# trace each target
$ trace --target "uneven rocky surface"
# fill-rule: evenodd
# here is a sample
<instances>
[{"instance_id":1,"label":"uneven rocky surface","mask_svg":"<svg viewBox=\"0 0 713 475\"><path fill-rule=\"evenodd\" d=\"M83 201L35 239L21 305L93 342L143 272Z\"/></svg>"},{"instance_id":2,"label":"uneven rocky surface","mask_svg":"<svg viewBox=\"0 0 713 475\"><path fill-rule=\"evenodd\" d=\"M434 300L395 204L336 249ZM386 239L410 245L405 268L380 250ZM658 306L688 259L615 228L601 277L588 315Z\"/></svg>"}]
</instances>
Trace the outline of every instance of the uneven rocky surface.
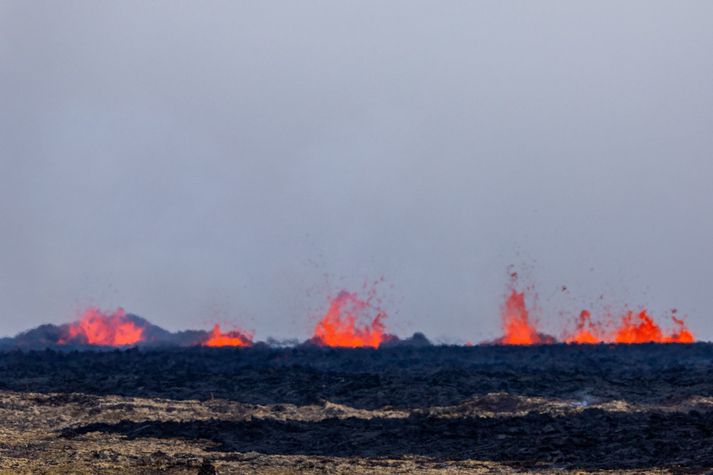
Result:
<instances>
[{"instance_id":1,"label":"uneven rocky surface","mask_svg":"<svg viewBox=\"0 0 713 475\"><path fill-rule=\"evenodd\" d=\"M0 352L0 470L9 473L385 473L505 473L537 470L544 472L651 472L704 473L713 467L713 344L680 345L485 347L440 347L340 350L319 348L177 349L109 351Z\"/></svg>"}]
</instances>

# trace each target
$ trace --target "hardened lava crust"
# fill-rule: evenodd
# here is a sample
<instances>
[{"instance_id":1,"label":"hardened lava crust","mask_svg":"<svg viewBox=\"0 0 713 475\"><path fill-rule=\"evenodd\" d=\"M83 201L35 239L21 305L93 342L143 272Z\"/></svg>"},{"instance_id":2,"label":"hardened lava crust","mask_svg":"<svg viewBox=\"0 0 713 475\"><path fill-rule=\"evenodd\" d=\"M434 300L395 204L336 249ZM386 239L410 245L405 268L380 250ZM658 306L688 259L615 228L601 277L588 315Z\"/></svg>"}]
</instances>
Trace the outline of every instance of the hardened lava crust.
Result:
<instances>
[{"instance_id":1,"label":"hardened lava crust","mask_svg":"<svg viewBox=\"0 0 713 475\"><path fill-rule=\"evenodd\" d=\"M10 351L0 353L0 470L4 473L417 473L611 472L704 473L713 467L713 344L696 344L489 346L432 346L371 349L293 348L180 348L95 351Z\"/></svg>"}]
</instances>

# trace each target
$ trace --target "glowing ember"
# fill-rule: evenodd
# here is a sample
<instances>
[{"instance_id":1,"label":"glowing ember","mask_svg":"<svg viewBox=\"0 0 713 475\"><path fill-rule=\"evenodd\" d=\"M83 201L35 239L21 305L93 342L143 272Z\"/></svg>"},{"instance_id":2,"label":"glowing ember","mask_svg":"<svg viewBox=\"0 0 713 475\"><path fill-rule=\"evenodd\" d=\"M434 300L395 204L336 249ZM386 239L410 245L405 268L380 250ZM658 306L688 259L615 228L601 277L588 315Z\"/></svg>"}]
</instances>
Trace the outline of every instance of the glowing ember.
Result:
<instances>
[{"instance_id":1,"label":"glowing ember","mask_svg":"<svg viewBox=\"0 0 713 475\"><path fill-rule=\"evenodd\" d=\"M342 291L331 302L328 311L318 323L314 332L314 339L324 345L332 347L369 347L378 348L386 339L385 328L383 322L386 315L382 310L373 308L368 300L361 300L356 294ZM370 324L358 326L357 321L364 317L370 310L377 312Z\"/></svg>"},{"instance_id":2,"label":"glowing ember","mask_svg":"<svg viewBox=\"0 0 713 475\"><path fill-rule=\"evenodd\" d=\"M128 316L122 308L117 309L114 313L107 315L97 308L89 308L79 321L69 324L66 338L61 338L58 344L79 343L104 346L120 346L136 344L144 340L144 328L140 327Z\"/></svg>"},{"instance_id":3,"label":"glowing ember","mask_svg":"<svg viewBox=\"0 0 713 475\"><path fill-rule=\"evenodd\" d=\"M498 342L502 344L513 345L529 345L543 343L543 340L530 320L528 311L526 307L524 292L518 292L513 289L507 299L502 311L502 319L504 336Z\"/></svg>"},{"instance_id":4,"label":"glowing ember","mask_svg":"<svg viewBox=\"0 0 713 475\"><path fill-rule=\"evenodd\" d=\"M577 324L577 327L574 335L566 339L566 343L593 344L600 343L601 339L597 336L600 332L591 319L591 313L584 309L580 314Z\"/></svg>"},{"instance_id":5,"label":"glowing ember","mask_svg":"<svg viewBox=\"0 0 713 475\"><path fill-rule=\"evenodd\" d=\"M201 345L209 347L243 347L252 345L252 335L247 334L239 331L232 331L225 333L221 332L220 325L215 324L206 341Z\"/></svg>"}]
</instances>

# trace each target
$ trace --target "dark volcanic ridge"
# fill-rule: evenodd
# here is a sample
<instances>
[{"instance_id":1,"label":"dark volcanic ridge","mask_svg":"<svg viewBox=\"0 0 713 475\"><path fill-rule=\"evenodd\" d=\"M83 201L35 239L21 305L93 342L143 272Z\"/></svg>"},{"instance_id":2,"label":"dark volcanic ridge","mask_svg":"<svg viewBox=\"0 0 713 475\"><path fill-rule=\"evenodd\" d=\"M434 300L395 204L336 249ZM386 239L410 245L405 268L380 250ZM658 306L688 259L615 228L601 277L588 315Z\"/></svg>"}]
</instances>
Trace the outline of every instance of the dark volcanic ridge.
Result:
<instances>
[{"instance_id":1,"label":"dark volcanic ridge","mask_svg":"<svg viewBox=\"0 0 713 475\"><path fill-rule=\"evenodd\" d=\"M98 345L89 343L84 334L72 335L71 329L74 324L68 323L59 325L51 324L44 324L32 329L20 333L14 337L8 337L0 339L0 349L26 349L30 350L39 349L92 349L141 346L175 346L184 347L201 345L208 338L209 332L202 330L189 330L177 332L170 332L158 326L139 316L132 314L127 314L125 318L143 331L143 341L129 345Z\"/></svg>"}]
</instances>

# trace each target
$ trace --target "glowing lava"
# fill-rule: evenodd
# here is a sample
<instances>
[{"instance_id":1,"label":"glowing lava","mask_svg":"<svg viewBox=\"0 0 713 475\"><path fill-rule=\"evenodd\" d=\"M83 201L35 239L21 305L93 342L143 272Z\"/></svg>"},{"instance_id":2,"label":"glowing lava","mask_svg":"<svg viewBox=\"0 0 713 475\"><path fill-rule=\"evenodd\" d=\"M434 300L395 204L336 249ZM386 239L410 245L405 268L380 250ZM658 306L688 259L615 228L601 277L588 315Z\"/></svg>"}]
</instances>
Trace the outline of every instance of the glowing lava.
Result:
<instances>
[{"instance_id":1,"label":"glowing lava","mask_svg":"<svg viewBox=\"0 0 713 475\"><path fill-rule=\"evenodd\" d=\"M614 336L614 342L619 343L635 343L658 342L665 341L661 329L648 314L645 309L636 314L630 311L622 318L621 323Z\"/></svg>"},{"instance_id":2,"label":"glowing lava","mask_svg":"<svg viewBox=\"0 0 713 475\"><path fill-rule=\"evenodd\" d=\"M97 308L88 308L79 321L69 324L67 331L67 337L60 339L59 344L78 343L105 346L122 346L135 344L144 341L144 328L136 324L126 313L123 309L119 307L113 314L106 314Z\"/></svg>"},{"instance_id":3,"label":"glowing lava","mask_svg":"<svg viewBox=\"0 0 713 475\"><path fill-rule=\"evenodd\" d=\"M385 328L383 322L387 315L382 310L373 308L369 301L360 299L356 294L342 291L331 302L328 311L318 323L314 331L314 339L321 344L332 347L369 347L378 348L386 339ZM358 326L357 321L363 318L370 310L377 312L369 324Z\"/></svg>"},{"instance_id":4,"label":"glowing lava","mask_svg":"<svg viewBox=\"0 0 713 475\"><path fill-rule=\"evenodd\" d=\"M617 343L647 343L651 342L662 343L690 343L694 342L694 337L683 321L675 316L671 316L677 328L672 334L665 334L646 311L647 310L643 310L636 314L629 312L623 317L620 325L616 332L613 340Z\"/></svg>"},{"instance_id":5,"label":"glowing lava","mask_svg":"<svg viewBox=\"0 0 713 475\"><path fill-rule=\"evenodd\" d=\"M583 310L580 314L577 324L577 327L574 335L566 339L566 343L593 344L600 343L601 339L596 335L599 334L598 329L592 321L591 318L591 313L587 310Z\"/></svg>"},{"instance_id":6,"label":"glowing lava","mask_svg":"<svg viewBox=\"0 0 713 475\"><path fill-rule=\"evenodd\" d=\"M607 335L603 335L599 327L591 321L591 314L585 310L580 314L575 334L565 340L569 343L592 344L604 342L609 343L634 344L645 343L693 343L695 339L692 333L685 325L684 321L673 315L672 319L677 328L670 334L665 333L644 308L637 313L630 311L623 315L617 324L615 330Z\"/></svg>"},{"instance_id":7,"label":"glowing lava","mask_svg":"<svg viewBox=\"0 0 713 475\"><path fill-rule=\"evenodd\" d=\"M221 332L220 325L215 324L206 341L201 346L214 347L244 347L252 345L252 335L247 334L239 331L230 331L226 333Z\"/></svg>"},{"instance_id":8,"label":"glowing lava","mask_svg":"<svg viewBox=\"0 0 713 475\"><path fill-rule=\"evenodd\" d=\"M690 330L685 326L685 322L674 315L672 319L677 328L674 332L668 339L670 343L693 343L695 340L694 336Z\"/></svg>"},{"instance_id":9,"label":"glowing lava","mask_svg":"<svg viewBox=\"0 0 713 475\"><path fill-rule=\"evenodd\" d=\"M663 331L645 309L637 312L628 311L615 323L609 319L605 327L593 321L591 313L584 309L579 315L574 332L564 338L565 343L582 344L615 343L621 344L656 343L691 343L696 340L681 318L677 318L675 309L672 317L675 328L672 332ZM494 344L512 345L556 344L555 338L537 331L536 320L532 319L526 305L525 292L517 292L516 287L518 277L517 273L512 273L507 297L501 313L503 336L495 341Z\"/></svg>"},{"instance_id":10,"label":"glowing lava","mask_svg":"<svg viewBox=\"0 0 713 475\"><path fill-rule=\"evenodd\" d=\"M502 311L503 336L498 343L509 345L529 345L538 344L543 342L534 325L530 320L528 311L525 302L525 296L524 292L518 292L513 289L506 301Z\"/></svg>"}]
</instances>

